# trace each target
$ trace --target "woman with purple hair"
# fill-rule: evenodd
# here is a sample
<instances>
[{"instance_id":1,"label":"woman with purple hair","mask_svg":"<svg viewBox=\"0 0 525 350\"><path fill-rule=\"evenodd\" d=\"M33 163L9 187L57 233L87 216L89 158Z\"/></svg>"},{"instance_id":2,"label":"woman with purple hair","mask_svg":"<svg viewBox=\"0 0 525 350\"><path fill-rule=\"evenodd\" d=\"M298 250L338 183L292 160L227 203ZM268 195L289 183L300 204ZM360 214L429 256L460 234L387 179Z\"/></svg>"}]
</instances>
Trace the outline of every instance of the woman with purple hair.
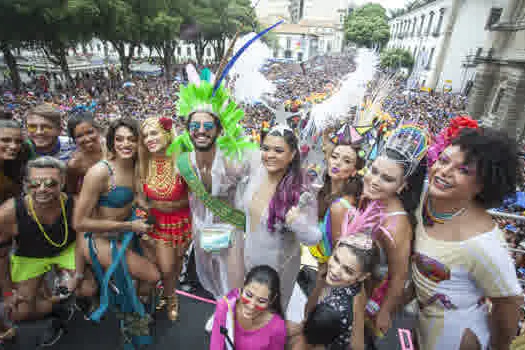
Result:
<instances>
[{"instance_id":1,"label":"woman with purple hair","mask_svg":"<svg viewBox=\"0 0 525 350\"><path fill-rule=\"evenodd\" d=\"M300 167L300 157L297 138L289 127L278 124L261 138L261 164L249 178L249 182L242 196L242 205L246 213L246 235L244 251L245 265L245 272L258 265L268 265L274 268L278 273L282 282L281 287L282 303L285 310L292 294L295 281L300 268L301 254L300 243L307 245L316 244L322 237L316 221L317 202L310 186L306 183Z\"/></svg>"}]
</instances>

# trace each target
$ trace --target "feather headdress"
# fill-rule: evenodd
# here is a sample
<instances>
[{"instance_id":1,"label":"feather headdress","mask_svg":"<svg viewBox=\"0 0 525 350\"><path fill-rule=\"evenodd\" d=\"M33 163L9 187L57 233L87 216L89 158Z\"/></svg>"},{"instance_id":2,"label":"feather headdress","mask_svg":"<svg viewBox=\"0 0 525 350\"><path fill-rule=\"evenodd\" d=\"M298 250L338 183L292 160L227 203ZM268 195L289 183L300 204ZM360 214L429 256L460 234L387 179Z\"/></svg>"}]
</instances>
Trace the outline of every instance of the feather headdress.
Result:
<instances>
[{"instance_id":1,"label":"feather headdress","mask_svg":"<svg viewBox=\"0 0 525 350\"><path fill-rule=\"evenodd\" d=\"M177 116L187 118L197 112L205 112L214 116L219 120L224 133L217 140L217 144L226 156L240 158L244 149L259 147L250 141L240 123L244 116L244 112L231 97L223 82L230 69L251 44L284 21L280 21L262 31L250 40L233 55L232 59L227 61L231 54L238 35L233 40L224 59L219 66L217 73L217 78L206 68L200 75L194 67L190 65L186 67L188 75L189 85L180 87L179 98L177 105ZM167 154L187 152L194 150L188 131L175 138L167 151Z\"/></svg>"},{"instance_id":2,"label":"feather headdress","mask_svg":"<svg viewBox=\"0 0 525 350\"><path fill-rule=\"evenodd\" d=\"M373 241L379 231L381 231L390 237L390 233L383 227L386 217L384 210L384 206L378 201L373 201L368 204L365 209L359 209L352 207L347 213L343 221L341 233L340 241L363 250L369 250L373 248Z\"/></svg>"}]
</instances>

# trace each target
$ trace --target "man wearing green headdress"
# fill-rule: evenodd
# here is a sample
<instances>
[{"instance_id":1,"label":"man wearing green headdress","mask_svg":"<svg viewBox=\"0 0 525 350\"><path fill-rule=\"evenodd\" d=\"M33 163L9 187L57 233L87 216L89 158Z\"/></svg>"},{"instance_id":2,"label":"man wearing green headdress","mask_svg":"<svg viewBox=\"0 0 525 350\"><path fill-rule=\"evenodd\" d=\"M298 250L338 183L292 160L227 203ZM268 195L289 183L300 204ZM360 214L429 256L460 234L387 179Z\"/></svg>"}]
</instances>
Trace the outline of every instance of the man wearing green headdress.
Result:
<instances>
[{"instance_id":1,"label":"man wearing green headdress","mask_svg":"<svg viewBox=\"0 0 525 350\"><path fill-rule=\"evenodd\" d=\"M242 192L250 170L260 158L257 145L250 143L239 123L245 114L230 97L227 90L222 86L214 90L214 85L207 80L213 80L213 75L205 73L199 77L193 67L188 67L189 85L181 87L177 106L178 116L185 118L186 130L183 134L177 137L168 151L177 153L177 168L190 187L190 206L192 214L192 224L195 247L196 270L201 284L218 300L232 289L242 286L244 276L243 265L243 237L245 230L245 216L243 211L236 208L235 199ZM213 315L206 324L206 329L210 332L213 322Z\"/></svg>"}]
</instances>

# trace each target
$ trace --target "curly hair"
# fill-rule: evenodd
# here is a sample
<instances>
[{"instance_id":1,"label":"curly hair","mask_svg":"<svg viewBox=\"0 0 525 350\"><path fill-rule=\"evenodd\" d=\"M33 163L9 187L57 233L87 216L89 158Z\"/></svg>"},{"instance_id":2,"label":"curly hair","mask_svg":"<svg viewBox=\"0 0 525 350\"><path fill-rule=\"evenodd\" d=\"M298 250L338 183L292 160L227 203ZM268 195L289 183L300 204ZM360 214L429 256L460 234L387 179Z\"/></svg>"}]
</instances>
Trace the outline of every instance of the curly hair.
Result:
<instances>
[{"instance_id":1,"label":"curly hair","mask_svg":"<svg viewBox=\"0 0 525 350\"><path fill-rule=\"evenodd\" d=\"M505 196L509 195L516 191L516 186L523 181L520 171L516 142L505 134L490 128L482 128L478 129L465 129L452 141L452 145L459 146L461 150L465 155L465 164L476 163L476 180L482 187L481 192L476 195L475 199L482 207L487 209L500 206Z\"/></svg>"},{"instance_id":2,"label":"curly hair","mask_svg":"<svg viewBox=\"0 0 525 350\"><path fill-rule=\"evenodd\" d=\"M111 122L107 131L106 138L106 143L107 149L109 153L114 155L115 149L115 135L116 131L119 127L123 127L127 128L132 132L134 136L139 137L139 127L137 121L133 119L124 117Z\"/></svg>"},{"instance_id":3,"label":"curly hair","mask_svg":"<svg viewBox=\"0 0 525 350\"><path fill-rule=\"evenodd\" d=\"M93 114L90 112L84 112L77 114L73 114L69 119L67 125L67 132L69 137L75 141L76 141L75 132L76 127L80 124L82 123L86 123L90 124L97 129L100 129L99 126L95 120Z\"/></svg>"}]
</instances>

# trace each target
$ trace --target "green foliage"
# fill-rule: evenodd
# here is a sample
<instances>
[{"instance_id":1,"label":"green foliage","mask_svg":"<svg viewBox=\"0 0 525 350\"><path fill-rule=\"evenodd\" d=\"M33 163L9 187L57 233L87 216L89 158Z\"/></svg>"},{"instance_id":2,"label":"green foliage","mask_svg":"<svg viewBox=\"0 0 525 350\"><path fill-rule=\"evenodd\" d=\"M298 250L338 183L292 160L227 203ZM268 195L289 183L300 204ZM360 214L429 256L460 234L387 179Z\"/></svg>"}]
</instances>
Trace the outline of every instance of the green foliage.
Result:
<instances>
[{"instance_id":1,"label":"green foliage","mask_svg":"<svg viewBox=\"0 0 525 350\"><path fill-rule=\"evenodd\" d=\"M380 66L385 69L389 69L396 70L400 68L408 68L410 71L414 63L414 59L409 51L404 49L395 48L393 49L385 49L381 52L380 57Z\"/></svg>"},{"instance_id":2,"label":"green foliage","mask_svg":"<svg viewBox=\"0 0 525 350\"><path fill-rule=\"evenodd\" d=\"M346 40L356 43L357 45L370 47L376 44L383 45L389 40L390 34L390 30L387 21L386 11L381 5L372 3L363 6L355 10L346 18L345 25L345 36Z\"/></svg>"}]
</instances>

